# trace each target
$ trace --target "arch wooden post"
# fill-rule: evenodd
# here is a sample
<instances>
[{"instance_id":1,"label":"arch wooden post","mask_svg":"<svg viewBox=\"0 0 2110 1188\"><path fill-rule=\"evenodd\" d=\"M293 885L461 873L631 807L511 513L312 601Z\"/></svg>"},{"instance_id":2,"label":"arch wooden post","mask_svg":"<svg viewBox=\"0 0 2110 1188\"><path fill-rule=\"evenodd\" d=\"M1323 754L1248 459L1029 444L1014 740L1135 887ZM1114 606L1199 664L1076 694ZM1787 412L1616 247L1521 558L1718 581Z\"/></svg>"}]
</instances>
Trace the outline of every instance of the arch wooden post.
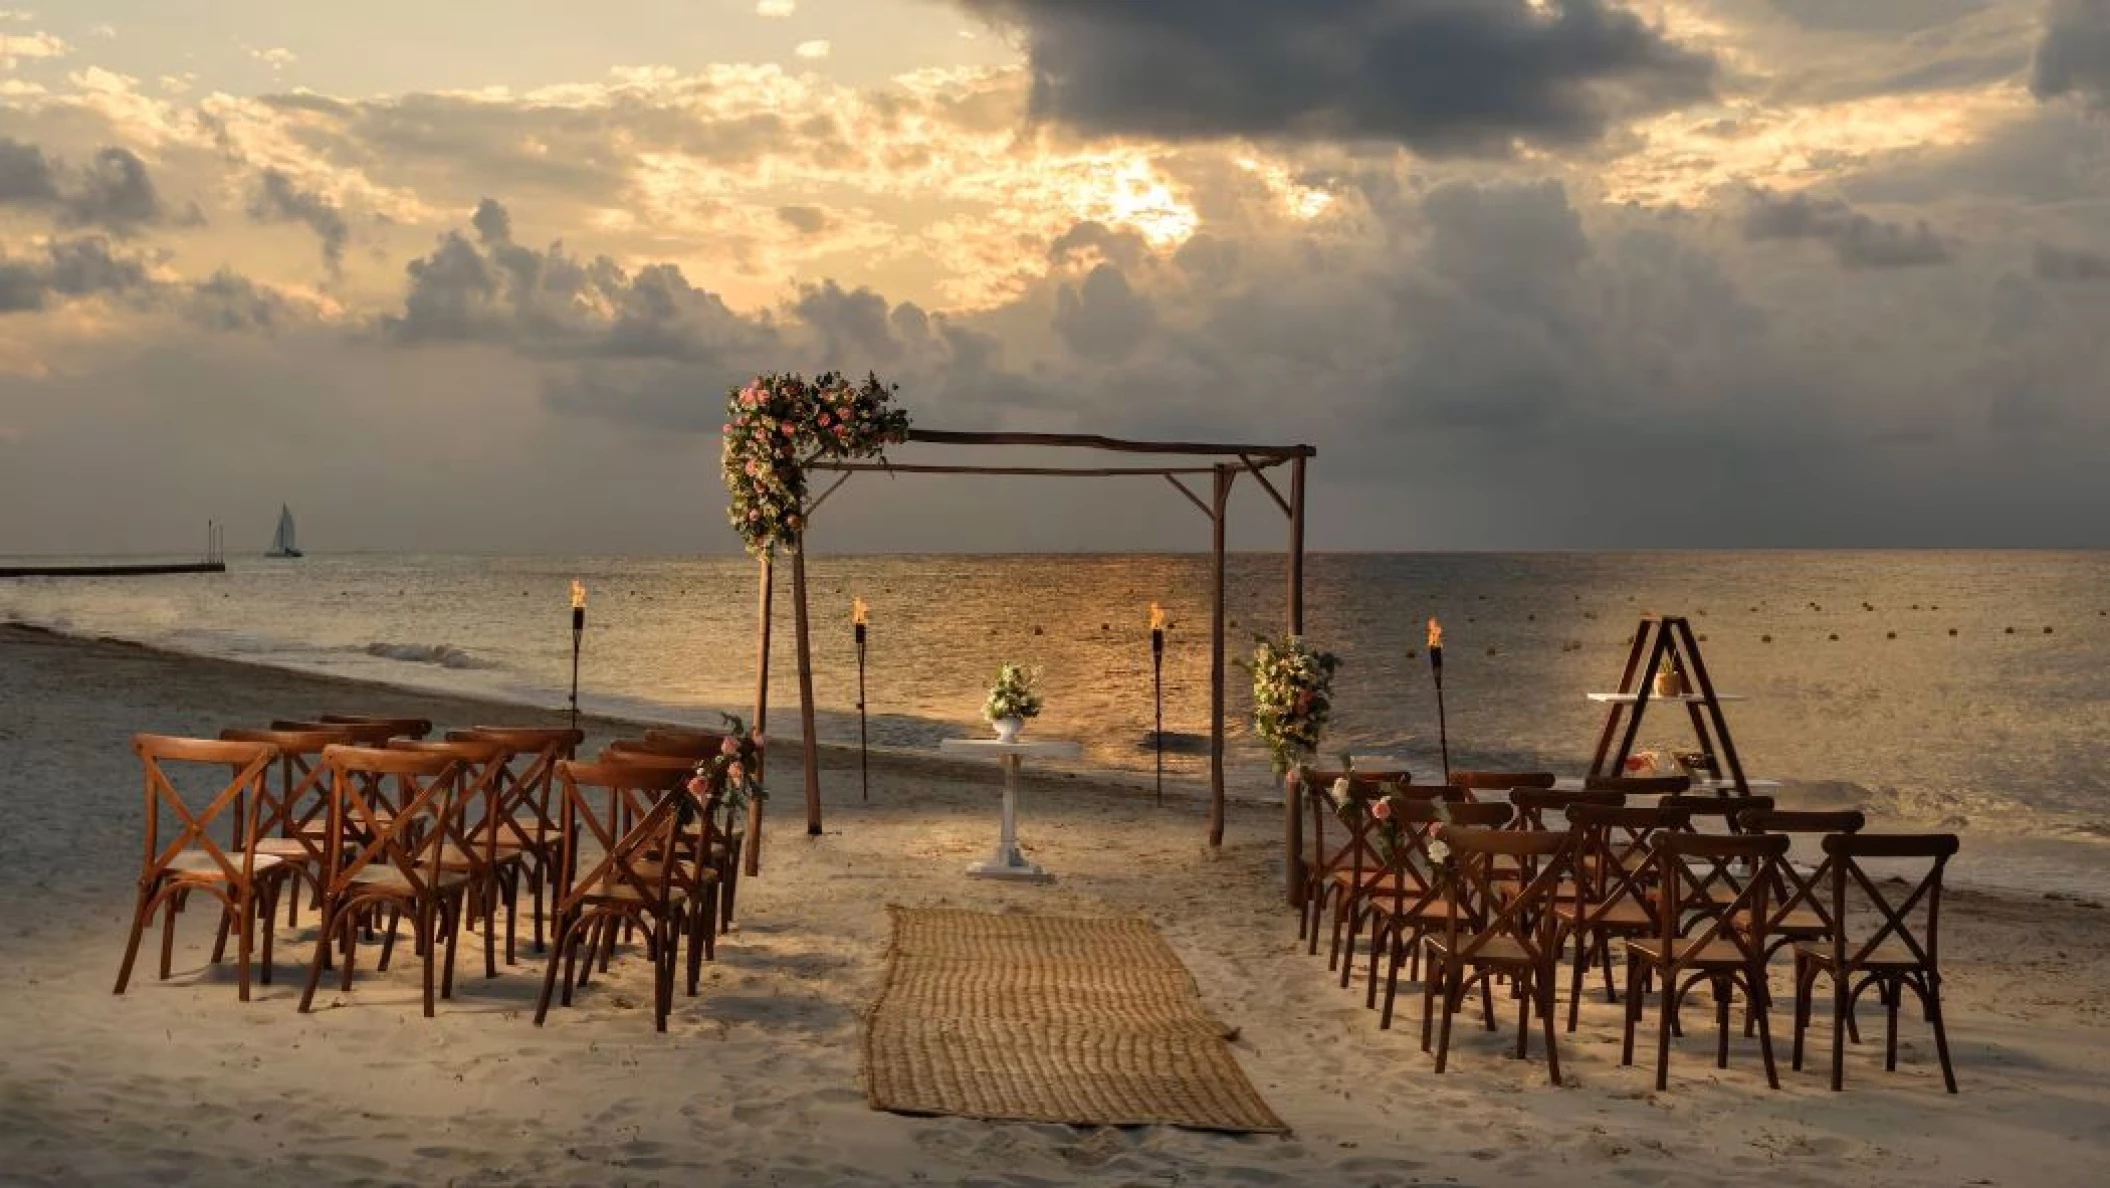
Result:
<instances>
[{"instance_id":1,"label":"arch wooden post","mask_svg":"<svg viewBox=\"0 0 2110 1188\"><path fill-rule=\"evenodd\" d=\"M759 622L759 641L753 730L766 732L773 617L773 556L765 553L759 560L758 618ZM747 832L744 845L744 874L751 876L758 875L762 840L763 800L757 797L749 801ZM766 778L766 749L757 759L757 780Z\"/></svg>"},{"instance_id":2,"label":"arch wooden post","mask_svg":"<svg viewBox=\"0 0 2110 1188\"><path fill-rule=\"evenodd\" d=\"M1236 472L1225 464L1214 467L1214 482L1212 506L1212 611L1211 708L1212 722L1209 824L1209 846L1220 847L1223 839L1225 812L1224 760L1225 756L1226 595L1226 527L1228 502Z\"/></svg>"},{"instance_id":3,"label":"arch wooden post","mask_svg":"<svg viewBox=\"0 0 2110 1188\"><path fill-rule=\"evenodd\" d=\"M1291 460L1289 507L1288 586L1286 600L1288 633L1294 636L1302 634L1304 625L1303 603L1305 458L1299 455ZM1302 787L1299 781L1285 780L1285 869L1287 900L1293 906L1303 906L1305 880L1302 859Z\"/></svg>"},{"instance_id":4,"label":"arch wooden post","mask_svg":"<svg viewBox=\"0 0 2110 1188\"><path fill-rule=\"evenodd\" d=\"M822 832L822 811L820 797L818 748L813 690L808 598L803 543L792 559L798 685L800 690L804 787L808 836L819 836Z\"/></svg>"}]
</instances>

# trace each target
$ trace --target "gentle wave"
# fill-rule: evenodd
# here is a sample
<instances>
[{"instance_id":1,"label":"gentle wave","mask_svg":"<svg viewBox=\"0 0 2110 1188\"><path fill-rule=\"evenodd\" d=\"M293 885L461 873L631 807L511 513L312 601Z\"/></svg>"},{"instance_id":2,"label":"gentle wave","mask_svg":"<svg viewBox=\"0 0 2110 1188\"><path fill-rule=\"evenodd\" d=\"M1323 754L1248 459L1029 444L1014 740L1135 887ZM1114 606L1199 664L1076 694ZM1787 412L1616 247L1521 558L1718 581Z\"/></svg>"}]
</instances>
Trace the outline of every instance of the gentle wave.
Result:
<instances>
[{"instance_id":1,"label":"gentle wave","mask_svg":"<svg viewBox=\"0 0 2110 1188\"><path fill-rule=\"evenodd\" d=\"M467 670L491 669L499 666L494 662L482 659L464 649L446 644L405 644L376 641L368 644L361 650L369 656L406 662L433 665L450 669Z\"/></svg>"}]
</instances>

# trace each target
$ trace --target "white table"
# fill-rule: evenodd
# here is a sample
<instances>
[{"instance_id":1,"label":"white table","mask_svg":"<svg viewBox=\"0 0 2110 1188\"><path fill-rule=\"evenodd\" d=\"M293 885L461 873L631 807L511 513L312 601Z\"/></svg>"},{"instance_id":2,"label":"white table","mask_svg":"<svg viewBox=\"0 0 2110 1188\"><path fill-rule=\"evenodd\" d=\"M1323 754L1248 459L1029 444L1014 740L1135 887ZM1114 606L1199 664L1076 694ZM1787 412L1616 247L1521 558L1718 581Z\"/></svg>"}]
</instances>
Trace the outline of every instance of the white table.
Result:
<instances>
[{"instance_id":1,"label":"white table","mask_svg":"<svg viewBox=\"0 0 2110 1188\"><path fill-rule=\"evenodd\" d=\"M1017 845L1016 818L1018 775L1023 757L1033 755L1054 758L1081 758L1081 745L1074 741L1049 739L1007 742L993 738L943 739L940 745L940 751L995 756L1005 773L1000 835L993 858L968 867L967 874L980 877L1038 881L1049 877L1042 868L1026 860Z\"/></svg>"}]
</instances>

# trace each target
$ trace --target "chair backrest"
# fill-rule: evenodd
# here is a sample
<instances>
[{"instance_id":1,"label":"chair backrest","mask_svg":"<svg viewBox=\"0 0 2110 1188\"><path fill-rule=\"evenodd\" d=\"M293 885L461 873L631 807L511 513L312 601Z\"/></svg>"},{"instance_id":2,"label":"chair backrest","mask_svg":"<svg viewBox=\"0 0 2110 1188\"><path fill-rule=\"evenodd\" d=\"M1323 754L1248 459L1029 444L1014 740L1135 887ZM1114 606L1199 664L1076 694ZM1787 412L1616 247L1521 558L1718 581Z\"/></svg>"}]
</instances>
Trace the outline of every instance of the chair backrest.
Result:
<instances>
[{"instance_id":1,"label":"chair backrest","mask_svg":"<svg viewBox=\"0 0 2110 1188\"><path fill-rule=\"evenodd\" d=\"M422 897L436 889L448 845L460 843L464 833L462 788L465 762L451 754L334 745L323 752L332 780L331 815L326 862L326 886L341 894L368 868L392 870L400 876L413 896Z\"/></svg>"},{"instance_id":2,"label":"chair backrest","mask_svg":"<svg viewBox=\"0 0 2110 1188\"><path fill-rule=\"evenodd\" d=\"M1504 939L1517 943L1533 963L1554 961L1558 953L1559 926L1550 909L1562 883L1572 872L1575 839L1569 832L1486 828L1452 825L1438 831L1450 874L1445 881L1448 910L1445 922L1446 947L1459 961L1470 962L1493 942ZM1511 869L1519 875L1513 884L1504 880Z\"/></svg>"},{"instance_id":3,"label":"chair backrest","mask_svg":"<svg viewBox=\"0 0 2110 1188\"><path fill-rule=\"evenodd\" d=\"M714 754L717 749L729 735L725 732L694 728L672 727L650 727L644 732L643 741L649 745L684 750L696 750Z\"/></svg>"},{"instance_id":4,"label":"chair backrest","mask_svg":"<svg viewBox=\"0 0 2110 1188\"><path fill-rule=\"evenodd\" d=\"M451 756L461 761L465 768L460 795L463 803L462 824L468 835L457 840L479 860L487 864L496 862L498 844L514 840L501 821L501 788L510 751L498 742L480 739L448 739L438 740L398 738L390 740L385 749L419 754Z\"/></svg>"},{"instance_id":5,"label":"chair backrest","mask_svg":"<svg viewBox=\"0 0 2110 1188\"><path fill-rule=\"evenodd\" d=\"M1827 937L1836 929L1826 893L1837 858L1826 852L1811 871L1806 874L1786 859L1777 864L1771 916L1767 931L1775 931L1797 910L1813 912ZM1854 834L1865 828L1866 818L1860 810L1785 810L1745 808L1735 819L1740 829L1747 834L1809 835Z\"/></svg>"},{"instance_id":6,"label":"chair backrest","mask_svg":"<svg viewBox=\"0 0 2110 1188\"><path fill-rule=\"evenodd\" d=\"M1945 863L1958 852L1961 843L1955 834L1857 834L1829 834L1822 843L1825 854L1836 860L1831 875L1834 961L1837 969L1851 969L1868 960L1887 941L1905 949L1928 971L1938 971L1939 908ZM1885 894L1863 863L1866 858L1912 864L1919 878L1905 880L1907 890L1896 900ZM1875 927L1849 940L1850 922L1845 910L1848 883L1855 884L1878 920Z\"/></svg>"},{"instance_id":7,"label":"chair backrest","mask_svg":"<svg viewBox=\"0 0 2110 1188\"><path fill-rule=\"evenodd\" d=\"M1691 780L1686 776L1621 776L1601 775L1585 777L1584 787L1591 790L1613 790L1636 796L1652 796L1681 794L1690 790Z\"/></svg>"},{"instance_id":8,"label":"chair backrest","mask_svg":"<svg viewBox=\"0 0 2110 1188\"><path fill-rule=\"evenodd\" d=\"M1680 940L1697 950L1714 941L1728 941L1754 964L1763 965L1767 953L1766 926L1772 918L1767 901L1790 840L1783 834L1719 835L1664 828L1652 840L1657 895L1652 908L1657 936L1668 954Z\"/></svg>"},{"instance_id":9,"label":"chair backrest","mask_svg":"<svg viewBox=\"0 0 2110 1188\"><path fill-rule=\"evenodd\" d=\"M186 853L199 855L228 880L246 883L254 873L254 850L243 841L255 837L267 772L279 753L268 743L200 739L143 733L133 736L132 747L143 765L145 826L141 883L175 867ZM211 826L225 815L235 844L225 849L211 838ZM164 840L164 816L171 827Z\"/></svg>"},{"instance_id":10,"label":"chair backrest","mask_svg":"<svg viewBox=\"0 0 2110 1188\"><path fill-rule=\"evenodd\" d=\"M354 741L348 733L337 729L300 731L232 728L220 731L221 740L269 744L278 750L279 758L273 769L277 777L265 780L265 794L256 820L257 837L301 837L303 828L321 820L327 813L327 766L320 761L324 748Z\"/></svg>"},{"instance_id":11,"label":"chair backrest","mask_svg":"<svg viewBox=\"0 0 2110 1188\"><path fill-rule=\"evenodd\" d=\"M555 882L560 913L568 911L586 895L613 890L633 894L653 904L667 901L679 865L698 870L706 856L717 791L712 790L693 816L702 827L684 830L682 819L691 774L679 769L618 763L586 763L559 761L555 767L562 848Z\"/></svg>"},{"instance_id":12,"label":"chair backrest","mask_svg":"<svg viewBox=\"0 0 2110 1188\"><path fill-rule=\"evenodd\" d=\"M1557 819L1572 805L1592 805L1604 807L1619 807L1625 803L1625 794L1615 790L1559 790L1521 787L1511 791L1510 801L1518 811L1512 827L1519 829L1543 829L1548 814Z\"/></svg>"},{"instance_id":13,"label":"chair backrest","mask_svg":"<svg viewBox=\"0 0 2110 1188\"><path fill-rule=\"evenodd\" d=\"M1770 812L1776 806L1773 798L1766 796L1729 797L1706 794L1675 794L1665 796L1658 802L1664 806L1680 808L1686 811L1692 819L1690 828L1697 831L1724 833L1735 832L1741 813L1751 810Z\"/></svg>"},{"instance_id":14,"label":"chair backrest","mask_svg":"<svg viewBox=\"0 0 2110 1188\"><path fill-rule=\"evenodd\" d=\"M351 745L380 748L399 733L394 725L386 722L325 722L318 720L294 720L281 719L270 722L270 728L275 731L309 732L336 731L349 737Z\"/></svg>"},{"instance_id":15,"label":"chair backrest","mask_svg":"<svg viewBox=\"0 0 2110 1188\"><path fill-rule=\"evenodd\" d=\"M328 724L388 726L393 732L392 736L422 739L431 733L433 725L429 719L397 716L322 714L315 721Z\"/></svg>"},{"instance_id":16,"label":"chair backrest","mask_svg":"<svg viewBox=\"0 0 2110 1188\"><path fill-rule=\"evenodd\" d=\"M1374 774L1326 772L1304 767L1297 773L1308 789L1307 799L1312 818L1312 862L1317 870L1346 870L1359 880L1361 872L1378 870L1385 865L1373 833L1376 823L1369 810L1373 803L1400 785L1382 780ZM1328 841L1329 827L1339 826L1341 840L1338 846ZM1336 788L1345 775L1346 788Z\"/></svg>"},{"instance_id":17,"label":"chair backrest","mask_svg":"<svg viewBox=\"0 0 2110 1188\"><path fill-rule=\"evenodd\" d=\"M493 742L509 751L497 778L499 826L510 834L510 841L539 851L554 843L558 826L553 795L555 765L573 756L584 738L583 732L567 728L480 726L446 733L446 741Z\"/></svg>"},{"instance_id":18,"label":"chair backrest","mask_svg":"<svg viewBox=\"0 0 2110 1188\"><path fill-rule=\"evenodd\" d=\"M1470 790L1479 791L1500 791L1520 788L1551 789L1556 781L1555 773L1538 771L1451 771L1448 783Z\"/></svg>"}]
</instances>

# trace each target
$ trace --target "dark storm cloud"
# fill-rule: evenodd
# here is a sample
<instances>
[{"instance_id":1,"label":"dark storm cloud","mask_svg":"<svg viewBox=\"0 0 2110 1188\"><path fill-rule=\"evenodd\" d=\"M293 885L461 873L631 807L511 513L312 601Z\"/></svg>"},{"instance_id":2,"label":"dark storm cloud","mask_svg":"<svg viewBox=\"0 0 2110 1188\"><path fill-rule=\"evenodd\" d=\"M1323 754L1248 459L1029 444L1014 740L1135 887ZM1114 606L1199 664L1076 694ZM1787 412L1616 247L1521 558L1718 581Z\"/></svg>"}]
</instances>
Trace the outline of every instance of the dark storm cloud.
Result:
<instances>
[{"instance_id":1,"label":"dark storm cloud","mask_svg":"<svg viewBox=\"0 0 2110 1188\"><path fill-rule=\"evenodd\" d=\"M59 196L55 172L50 161L39 147L10 138L0 137L0 204L41 205L55 203Z\"/></svg>"},{"instance_id":2,"label":"dark storm cloud","mask_svg":"<svg viewBox=\"0 0 2110 1188\"><path fill-rule=\"evenodd\" d=\"M344 251L349 238L349 227L342 213L327 199L317 194L301 190L282 171L267 169L262 174L247 207L247 214L253 221L298 223L309 228L319 239L325 264L333 276L341 274Z\"/></svg>"},{"instance_id":3,"label":"dark storm cloud","mask_svg":"<svg viewBox=\"0 0 2110 1188\"><path fill-rule=\"evenodd\" d=\"M2046 12L2043 35L2037 49L2031 82L2032 92L2041 99L2049 99L2073 93L2098 106L2110 105L2110 0L2052 0Z\"/></svg>"},{"instance_id":4,"label":"dark storm cloud","mask_svg":"<svg viewBox=\"0 0 2110 1188\"><path fill-rule=\"evenodd\" d=\"M142 292L151 285L143 263L113 254L107 240L97 237L51 241L29 256L0 255L0 314L23 313L46 309L71 299L99 296L117 296Z\"/></svg>"},{"instance_id":5,"label":"dark storm cloud","mask_svg":"<svg viewBox=\"0 0 2110 1188\"><path fill-rule=\"evenodd\" d=\"M1892 269L1947 263L1952 257L1950 246L1923 221L1909 225L1881 221L1861 213L1841 200L1813 198L1804 194L1782 196L1755 190L1749 197L1743 220L1743 234L1747 240L1809 240L1828 244L1841 264L1854 269Z\"/></svg>"},{"instance_id":6,"label":"dark storm cloud","mask_svg":"<svg viewBox=\"0 0 2110 1188\"><path fill-rule=\"evenodd\" d=\"M1128 357L1150 334L1156 319L1151 299L1136 292L1119 269L1110 264L1102 264L1089 271L1081 285L1061 287L1053 325L1071 351L1084 358L1102 361L1117 361Z\"/></svg>"},{"instance_id":7,"label":"dark storm cloud","mask_svg":"<svg viewBox=\"0 0 2110 1188\"><path fill-rule=\"evenodd\" d=\"M2064 248L2042 243L2035 246L2033 257L2033 272L2041 279L2066 282L2093 282L2110 281L2110 255Z\"/></svg>"},{"instance_id":8,"label":"dark storm cloud","mask_svg":"<svg viewBox=\"0 0 2110 1188\"><path fill-rule=\"evenodd\" d=\"M1619 117L1673 108L1709 96L1714 72L1711 59L1667 41L1633 14L1600 0L1558 0L1544 13L1522 0L1083 0L960 0L969 9L1024 30L1033 79L1031 113L1093 133L1188 138L1291 136L1395 141L1424 154L1501 153L1518 141L1557 145L1593 142Z\"/></svg>"}]
</instances>

